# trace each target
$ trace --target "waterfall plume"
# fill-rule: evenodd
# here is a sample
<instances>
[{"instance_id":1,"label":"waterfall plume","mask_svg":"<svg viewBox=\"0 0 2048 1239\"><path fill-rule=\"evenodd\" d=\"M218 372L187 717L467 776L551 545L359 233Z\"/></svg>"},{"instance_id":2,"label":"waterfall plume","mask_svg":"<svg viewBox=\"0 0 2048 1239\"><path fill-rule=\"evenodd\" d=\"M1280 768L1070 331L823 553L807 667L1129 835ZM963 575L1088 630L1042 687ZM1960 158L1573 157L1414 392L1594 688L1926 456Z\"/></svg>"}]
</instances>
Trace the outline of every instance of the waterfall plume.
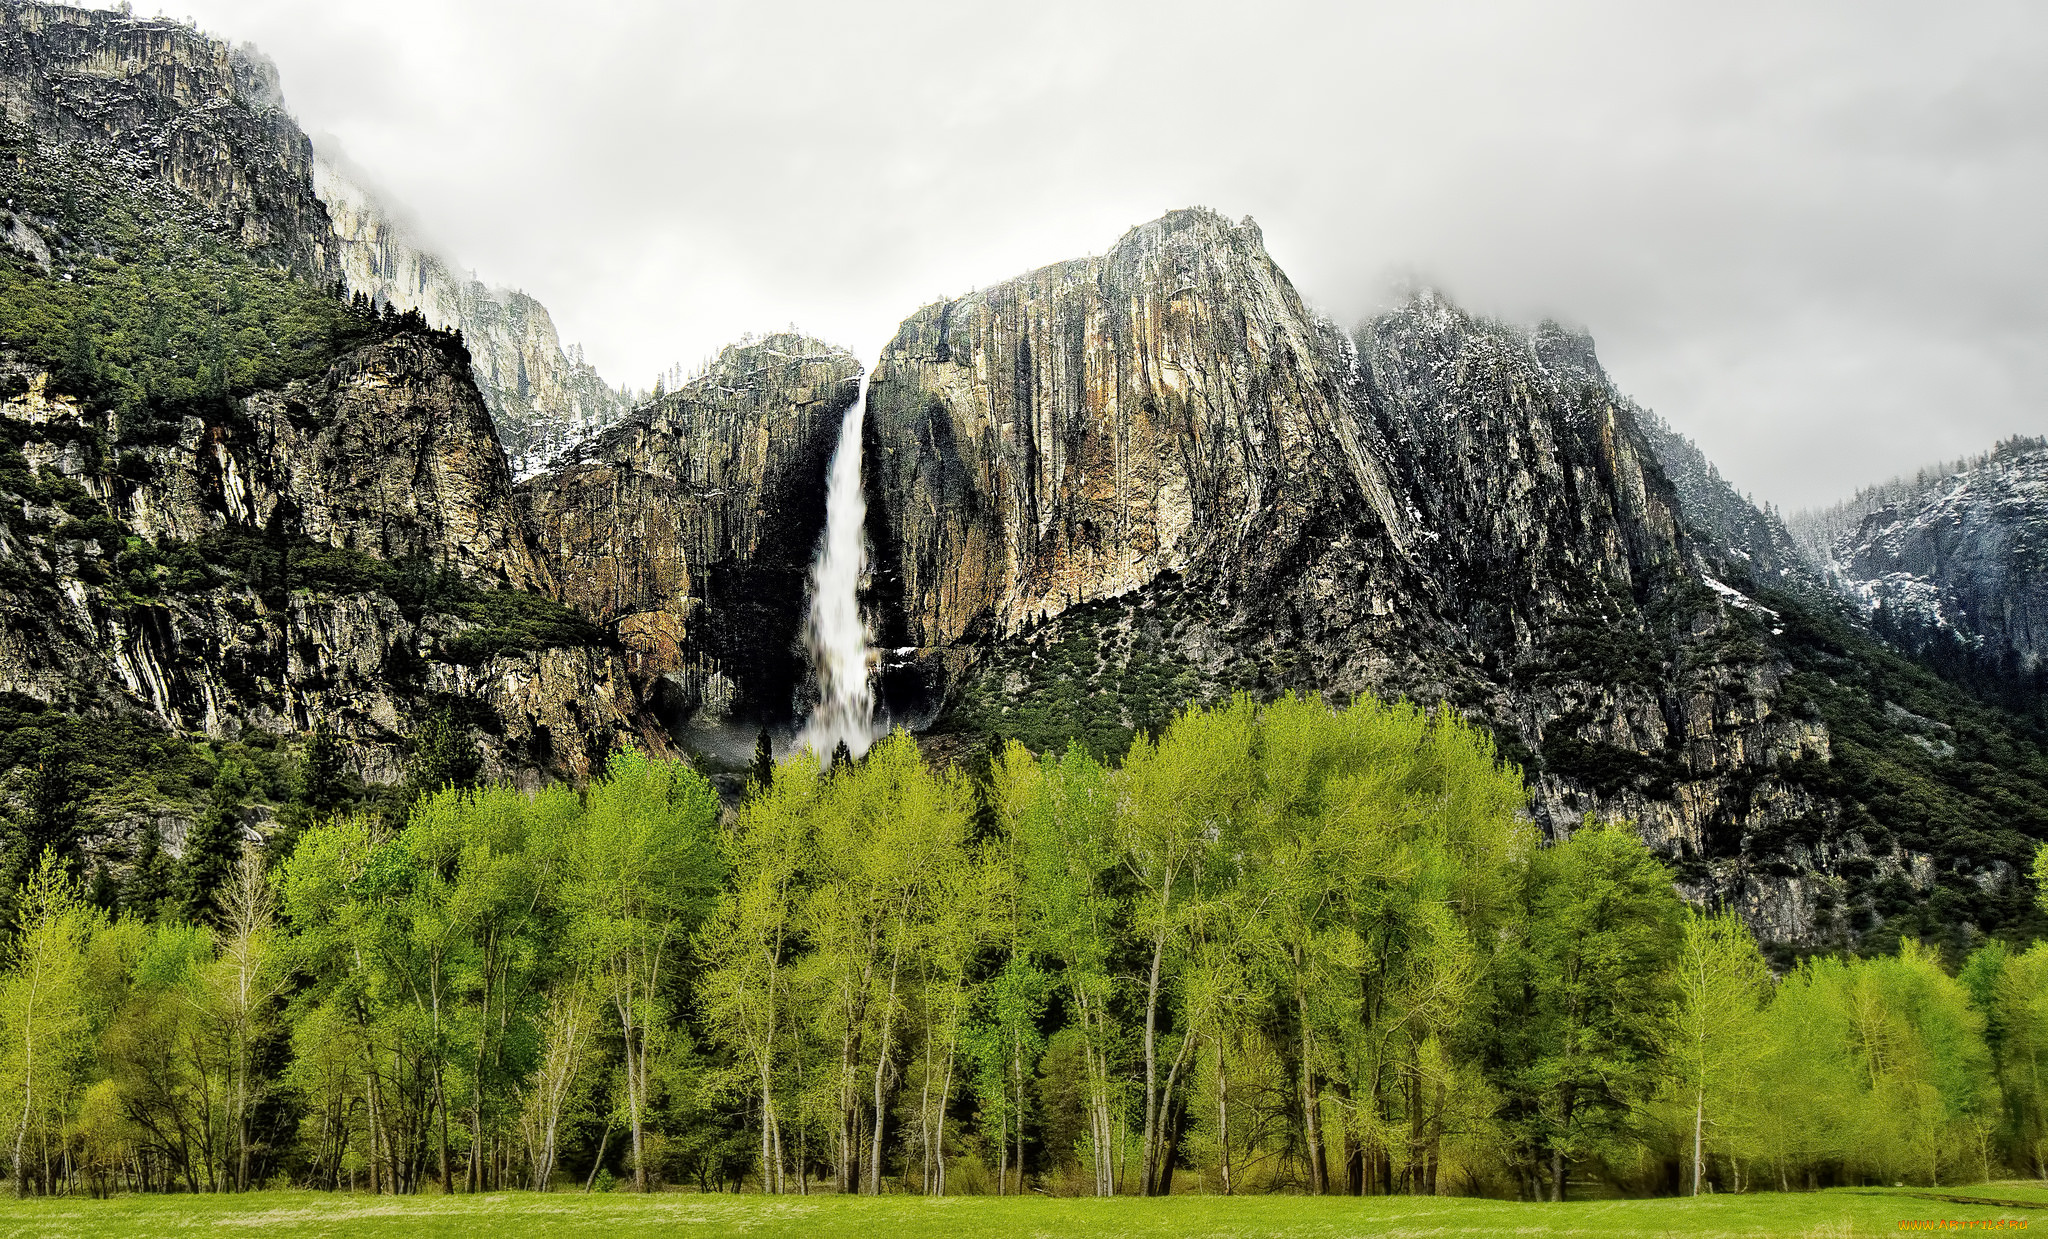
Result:
<instances>
[{"instance_id":1,"label":"waterfall plume","mask_svg":"<svg viewBox=\"0 0 2048 1239\"><path fill-rule=\"evenodd\" d=\"M864 531L865 497L862 488L862 428L873 365L861 372L855 401L847 411L827 473L826 528L811 569L811 603L803 637L813 668L820 698L798 737L798 744L828 758L842 741L855 757L865 754L874 737L874 699L871 683L873 659L868 629L859 608L858 589L867 568Z\"/></svg>"}]
</instances>

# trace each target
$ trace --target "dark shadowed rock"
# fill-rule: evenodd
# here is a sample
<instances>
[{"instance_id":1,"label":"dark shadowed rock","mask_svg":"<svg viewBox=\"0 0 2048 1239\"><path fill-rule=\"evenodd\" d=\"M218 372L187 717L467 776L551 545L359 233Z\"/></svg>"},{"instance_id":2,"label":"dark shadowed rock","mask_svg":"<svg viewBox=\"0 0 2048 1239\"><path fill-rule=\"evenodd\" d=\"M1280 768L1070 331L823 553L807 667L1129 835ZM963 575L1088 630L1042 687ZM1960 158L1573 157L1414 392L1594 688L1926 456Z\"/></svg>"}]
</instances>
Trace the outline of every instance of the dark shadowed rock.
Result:
<instances>
[{"instance_id":1,"label":"dark shadowed rock","mask_svg":"<svg viewBox=\"0 0 2048 1239\"><path fill-rule=\"evenodd\" d=\"M535 522L544 558L558 579L563 600L619 636L643 699L671 725L722 723L730 718L781 726L794 718L807 665L800 643L811 561L824 520L824 479L843 415L855 396L860 365L850 353L805 337L782 334L726 349L702 376L657 399L520 486Z\"/></svg>"}]
</instances>

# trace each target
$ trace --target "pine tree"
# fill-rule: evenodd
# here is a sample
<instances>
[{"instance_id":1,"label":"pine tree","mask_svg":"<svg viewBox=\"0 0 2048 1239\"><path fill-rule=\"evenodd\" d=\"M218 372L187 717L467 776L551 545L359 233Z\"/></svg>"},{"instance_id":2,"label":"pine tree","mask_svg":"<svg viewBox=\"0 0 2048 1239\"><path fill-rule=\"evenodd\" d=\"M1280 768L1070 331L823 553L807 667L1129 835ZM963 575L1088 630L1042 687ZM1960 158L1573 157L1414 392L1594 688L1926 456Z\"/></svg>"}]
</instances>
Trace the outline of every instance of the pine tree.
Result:
<instances>
[{"instance_id":1,"label":"pine tree","mask_svg":"<svg viewBox=\"0 0 2048 1239\"><path fill-rule=\"evenodd\" d=\"M750 769L750 778L756 794L768 791L773 786L774 760L771 738L765 727L759 732Z\"/></svg>"},{"instance_id":2,"label":"pine tree","mask_svg":"<svg viewBox=\"0 0 2048 1239\"><path fill-rule=\"evenodd\" d=\"M77 394L88 396L96 392L103 377L92 327L85 313L81 311L74 319L72 337L61 380L63 386Z\"/></svg>"},{"instance_id":3,"label":"pine tree","mask_svg":"<svg viewBox=\"0 0 2048 1239\"><path fill-rule=\"evenodd\" d=\"M95 868L88 898L90 903L101 911L111 914L117 910L120 902L120 884L106 864L102 861Z\"/></svg>"},{"instance_id":4,"label":"pine tree","mask_svg":"<svg viewBox=\"0 0 2048 1239\"><path fill-rule=\"evenodd\" d=\"M830 772L835 775L852 767L853 761L848 743L842 739L836 747L832 755L830 766Z\"/></svg>"},{"instance_id":5,"label":"pine tree","mask_svg":"<svg viewBox=\"0 0 2048 1239\"><path fill-rule=\"evenodd\" d=\"M317 721L310 736L296 791L298 800L317 817L330 814L346 802L349 792L343 758L337 736L324 718Z\"/></svg>"},{"instance_id":6,"label":"pine tree","mask_svg":"<svg viewBox=\"0 0 2048 1239\"><path fill-rule=\"evenodd\" d=\"M187 835L177 895L186 918L195 923L211 923L217 915L217 896L225 884L242 847L241 807L248 789L240 768L234 762L224 762L217 773L208 807Z\"/></svg>"},{"instance_id":7,"label":"pine tree","mask_svg":"<svg viewBox=\"0 0 2048 1239\"><path fill-rule=\"evenodd\" d=\"M324 718L316 722L307 744L305 755L296 776L290 799L279 814L280 828L265 843L266 860L274 865L290 854L307 830L330 817L352 799L338 739Z\"/></svg>"},{"instance_id":8,"label":"pine tree","mask_svg":"<svg viewBox=\"0 0 2048 1239\"><path fill-rule=\"evenodd\" d=\"M42 741L28 790L29 810L18 853L13 857L10 888L19 886L40 862L45 853L51 854L68 872L76 874L78 866L78 829L84 791L77 778L73 746L64 729L47 732Z\"/></svg>"},{"instance_id":9,"label":"pine tree","mask_svg":"<svg viewBox=\"0 0 2048 1239\"><path fill-rule=\"evenodd\" d=\"M482 758L467 728L455 720L449 710L442 709L429 716L414 738L408 779L417 797L449 788L467 789L477 787L482 780Z\"/></svg>"},{"instance_id":10,"label":"pine tree","mask_svg":"<svg viewBox=\"0 0 2048 1239\"><path fill-rule=\"evenodd\" d=\"M152 820L145 829L134 863L133 870L121 893L121 906L124 911L147 920L155 920L162 914L163 906L173 895L173 859L163 848L161 830Z\"/></svg>"}]
</instances>

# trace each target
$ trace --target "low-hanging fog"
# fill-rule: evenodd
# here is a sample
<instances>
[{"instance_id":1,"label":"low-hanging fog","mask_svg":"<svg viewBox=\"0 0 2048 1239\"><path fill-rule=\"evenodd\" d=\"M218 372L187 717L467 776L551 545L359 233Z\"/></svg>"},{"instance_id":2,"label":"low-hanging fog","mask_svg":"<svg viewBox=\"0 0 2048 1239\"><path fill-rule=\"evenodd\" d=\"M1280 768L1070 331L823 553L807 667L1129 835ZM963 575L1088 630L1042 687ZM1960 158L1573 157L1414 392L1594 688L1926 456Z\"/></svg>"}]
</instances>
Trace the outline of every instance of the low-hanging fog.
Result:
<instances>
[{"instance_id":1,"label":"low-hanging fog","mask_svg":"<svg viewBox=\"0 0 2048 1239\"><path fill-rule=\"evenodd\" d=\"M1828 501L1882 477L2048 427L2048 12L2025 2L1948 4L1378 3L660 3L548 4L525 0L191 0L169 12L270 54L303 127L332 137L450 258L537 295L610 380L645 387L669 363L693 364L741 333L795 323L868 355L916 305L1110 244L1130 224L1196 202L1260 220L1270 247L1310 300L1347 323L1389 302L1403 283L1433 282L1472 308L1519 319L1551 315L1590 328L1617 383L1696 439L1738 486L1789 508Z\"/></svg>"}]
</instances>

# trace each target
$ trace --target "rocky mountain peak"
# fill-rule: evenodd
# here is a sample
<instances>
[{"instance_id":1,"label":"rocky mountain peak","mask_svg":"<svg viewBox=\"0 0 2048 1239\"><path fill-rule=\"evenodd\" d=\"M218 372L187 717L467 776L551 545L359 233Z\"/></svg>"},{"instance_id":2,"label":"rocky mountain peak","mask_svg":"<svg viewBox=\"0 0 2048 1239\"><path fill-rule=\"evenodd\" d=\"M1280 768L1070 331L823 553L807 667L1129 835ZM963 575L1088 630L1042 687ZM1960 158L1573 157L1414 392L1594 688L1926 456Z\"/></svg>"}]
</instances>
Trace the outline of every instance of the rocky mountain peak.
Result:
<instances>
[{"instance_id":1,"label":"rocky mountain peak","mask_svg":"<svg viewBox=\"0 0 2048 1239\"><path fill-rule=\"evenodd\" d=\"M44 140L85 141L146 155L163 179L217 215L220 227L256 255L319 279L332 279L337 268L328 243L327 214L312 189L312 146L286 111L275 65L250 48L237 48L170 19L136 17L120 12L29 2L0 6L0 100L8 124L26 128Z\"/></svg>"},{"instance_id":2,"label":"rocky mountain peak","mask_svg":"<svg viewBox=\"0 0 2048 1239\"><path fill-rule=\"evenodd\" d=\"M1872 488L1840 506L1799 515L1795 525L1824 557L1830 578L1868 613L1883 611L1894 636L1910 645L1948 633L1988 665L2008 664L2011 673L2029 675L2048 658L2048 441L2018 437L1979 457Z\"/></svg>"}]
</instances>

